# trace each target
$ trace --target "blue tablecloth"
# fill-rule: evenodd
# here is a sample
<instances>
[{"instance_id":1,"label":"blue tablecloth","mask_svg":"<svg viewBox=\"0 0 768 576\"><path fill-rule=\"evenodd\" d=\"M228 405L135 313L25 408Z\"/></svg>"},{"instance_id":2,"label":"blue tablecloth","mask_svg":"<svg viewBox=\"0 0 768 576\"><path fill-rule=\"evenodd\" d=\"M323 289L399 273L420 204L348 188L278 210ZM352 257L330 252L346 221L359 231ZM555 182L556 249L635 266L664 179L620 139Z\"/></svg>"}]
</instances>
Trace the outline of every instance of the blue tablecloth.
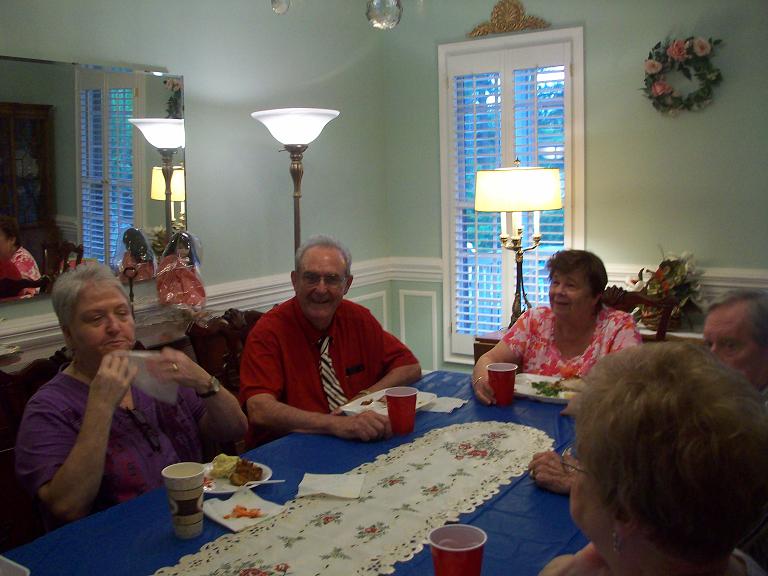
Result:
<instances>
[{"instance_id":1,"label":"blue tablecloth","mask_svg":"<svg viewBox=\"0 0 768 576\"><path fill-rule=\"evenodd\" d=\"M176 564L181 556L194 553L204 544L224 534L226 530L208 519L200 538L180 541L173 535L165 492L159 489L56 530L29 544L7 552L5 556L30 568L34 576L70 574L146 575L162 567ZM271 466L275 478L286 479L285 483L259 487L256 493L268 500L283 503L293 498L304 473L337 473L349 470L404 442L408 442L431 429L463 422L496 420L523 424L542 429L554 439L556 450L565 447L573 438L573 419L558 415L563 406L518 399L509 407L484 407L473 399L467 374L439 371L426 375L416 386L421 390L468 399L469 403L450 414L418 412L414 434L374 443L353 442L325 436L292 434L247 453L246 457ZM586 544L586 540L570 519L567 497L546 492L536 487L526 473L501 489L500 493L472 513L462 516L461 521L483 527L489 537L484 556L483 574L487 576L503 575L534 576L549 559L561 553L574 552ZM421 576L433 574L430 554L428 547L410 561L396 565L396 576Z\"/></svg>"}]
</instances>

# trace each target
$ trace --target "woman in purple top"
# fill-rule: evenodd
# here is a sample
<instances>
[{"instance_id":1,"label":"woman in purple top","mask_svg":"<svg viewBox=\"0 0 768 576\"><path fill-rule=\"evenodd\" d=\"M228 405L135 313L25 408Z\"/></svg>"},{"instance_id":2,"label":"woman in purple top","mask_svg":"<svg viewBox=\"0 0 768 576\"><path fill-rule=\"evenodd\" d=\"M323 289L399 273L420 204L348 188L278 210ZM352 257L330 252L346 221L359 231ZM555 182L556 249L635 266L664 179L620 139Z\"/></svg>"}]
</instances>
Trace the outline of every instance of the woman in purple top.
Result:
<instances>
[{"instance_id":1,"label":"woman in purple top","mask_svg":"<svg viewBox=\"0 0 768 576\"><path fill-rule=\"evenodd\" d=\"M131 385L137 371L124 352L133 348L135 342L134 321L128 300L119 281L105 265L81 265L58 278L52 294L53 305L73 359L59 374L41 388L28 402L17 438L16 453L16 471L18 479L43 506L49 527L69 522L162 485L161 469L174 462L202 459L200 434L220 442L239 440L246 433L247 421L235 397L219 385L217 380L180 351L165 347L151 363L152 373L162 381L179 385L178 401L173 405L158 402Z\"/></svg>"}]
</instances>

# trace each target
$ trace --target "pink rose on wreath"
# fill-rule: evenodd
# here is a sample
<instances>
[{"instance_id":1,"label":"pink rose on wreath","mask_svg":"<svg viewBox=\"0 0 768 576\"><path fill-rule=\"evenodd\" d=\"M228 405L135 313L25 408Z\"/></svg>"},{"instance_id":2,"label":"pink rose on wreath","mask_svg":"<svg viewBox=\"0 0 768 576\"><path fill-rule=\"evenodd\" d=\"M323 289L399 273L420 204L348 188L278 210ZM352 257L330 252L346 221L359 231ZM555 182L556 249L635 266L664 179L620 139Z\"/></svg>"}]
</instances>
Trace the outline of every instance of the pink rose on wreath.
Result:
<instances>
[{"instance_id":1,"label":"pink rose on wreath","mask_svg":"<svg viewBox=\"0 0 768 576\"><path fill-rule=\"evenodd\" d=\"M712 47L710 43L705 39L700 37L696 37L693 41L693 49L695 54L700 57L710 55Z\"/></svg>"},{"instance_id":2,"label":"pink rose on wreath","mask_svg":"<svg viewBox=\"0 0 768 576\"><path fill-rule=\"evenodd\" d=\"M646 74L655 74L662 70L662 64L655 60L651 59L646 59L644 63L644 69Z\"/></svg>"},{"instance_id":3,"label":"pink rose on wreath","mask_svg":"<svg viewBox=\"0 0 768 576\"><path fill-rule=\"evenodd\" d=\"M686 51L685 42L682 40L676 40L671 43L667 49L667 55L674 60L681 62L687 59L687 55Z\"/></svg>"},{"instance_id":4,"label":"pink rose on wreath","mask_svg":"<svg viewBox=\"0 0 768 576\"><path fill-rule=\"evenodd\" d=\"M653 83L652 89L652 93L654 97L662 96L662 95L673 92L672 86L664 81L660 80Z\"/></svg>"},{"instance_id":5,"label":"pink rose on wreath","mask_svg":"<svg viewBox=\"0 0 768 576\"><path fill-rule=\"evenodd\" d=\"M276 570L284 573L288 571L290 567L287 563L280 563L275 566Z\"/></svg>"}]
</instances>

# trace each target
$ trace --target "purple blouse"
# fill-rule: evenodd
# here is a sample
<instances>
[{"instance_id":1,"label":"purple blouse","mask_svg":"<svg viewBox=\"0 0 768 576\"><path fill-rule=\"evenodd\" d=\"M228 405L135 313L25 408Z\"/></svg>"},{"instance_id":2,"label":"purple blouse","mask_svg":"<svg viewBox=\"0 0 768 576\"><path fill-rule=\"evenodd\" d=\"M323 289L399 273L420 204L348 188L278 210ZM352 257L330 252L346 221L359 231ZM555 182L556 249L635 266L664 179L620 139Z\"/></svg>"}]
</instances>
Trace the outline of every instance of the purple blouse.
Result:
<instances>
[{"instance_id":1,"label":"purple blouse","mask_svg":"<svg viewBox=\"0 0 768 576\"><path fill-rule=\"evenodd\" d=\"M98 511L163 485L161 471L167 465L181 461L201 461L202 452L198 423L205 412L204 405L192 389L180 386L177 404L173 405L158 402L134 387L132 391L137 418L130 414L128 410L117 408L113 417L107 448L103 478L91 511ZM74 446L85 412L89 390L88 386L66 374L60 373L40 388L27 404L16 441L16 474L20 484L35 498L40 487L51 480ZM52 527L57 523L46 513L46 525Z\"/></svg>"}]
</instances>

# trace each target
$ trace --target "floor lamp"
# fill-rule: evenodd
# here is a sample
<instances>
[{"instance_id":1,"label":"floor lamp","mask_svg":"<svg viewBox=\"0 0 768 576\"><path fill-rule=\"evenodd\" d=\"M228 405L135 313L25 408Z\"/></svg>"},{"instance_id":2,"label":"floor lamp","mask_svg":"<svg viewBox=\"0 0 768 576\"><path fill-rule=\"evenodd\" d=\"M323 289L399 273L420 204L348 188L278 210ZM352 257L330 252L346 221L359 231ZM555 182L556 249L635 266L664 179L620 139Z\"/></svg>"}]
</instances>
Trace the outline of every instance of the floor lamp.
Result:
<instances>
[{"instance_id":1,"label":"floor lamp","mask_svg":"<svg viewBox=\"0 0 768 576\"><path fill-rule=\"evenodd\" d=\"M185 211L185 175L184 166L173 166L173 173L171 181L171 226L178 229L178 222L183 222ZM162 167L154 166L152 170L150 193L151 200L165 201L167 197L166 190L165 177L163 173ZM180 208L179 213L177 216L174 209L174 203L180 203Z\"/></svg>"},{"instance_id":2,"label":"floor lamp","mask_svg":"<svg viewBox=\"0 0 768 576\"><path fill-rule=\"evenodd\" d=\"M516 265L516 286L510 324L510 328L522 313L522 302L524 301L526 309L530 308L523 283L523 254L538 247L541 239L539 220L539 211L560 209L562 204L559 170L552 168L515 167L492 170L480 170L476 172L475 212L501 212L501 232L500 239L502 247L514 252ZM533 212L534 218L532 245L523 248L522 241L522 212ZM513 236L507 233L507 212L513 212Z\"/></svg>"},{"instance_id":3,"label":"floor lamp","mask_svg":"<svg viewBox=\"0 0 768 576\"><path fill-rule=\"evenodd\" d=\"M301 182L303 173L302 157L309 144L318 137L327 123L336 118L340 112L335 110L306 108L286 108L253 112L251 116L265 125L273 137L283 145L285 150L289 152L291 157L290 172L294 186L294 254L298 249L301 243L300 209L301 189Z\"/></svg>"},{"instance_id":4,"label":"floor lamp","mask_svg":"<svg viewBox=\"0 0 768 576\"><path fill-rule=\"evenodd\" d=\"M185 147L185 140L184 119L176 119L144 118L142 119L129 119L128 121L139 129L147 141L159 151L162 159L162 172L165 182L165 223L167 241L172 237L172 195L173 157L179 149Z\"/></svg>"}]
</instances>

